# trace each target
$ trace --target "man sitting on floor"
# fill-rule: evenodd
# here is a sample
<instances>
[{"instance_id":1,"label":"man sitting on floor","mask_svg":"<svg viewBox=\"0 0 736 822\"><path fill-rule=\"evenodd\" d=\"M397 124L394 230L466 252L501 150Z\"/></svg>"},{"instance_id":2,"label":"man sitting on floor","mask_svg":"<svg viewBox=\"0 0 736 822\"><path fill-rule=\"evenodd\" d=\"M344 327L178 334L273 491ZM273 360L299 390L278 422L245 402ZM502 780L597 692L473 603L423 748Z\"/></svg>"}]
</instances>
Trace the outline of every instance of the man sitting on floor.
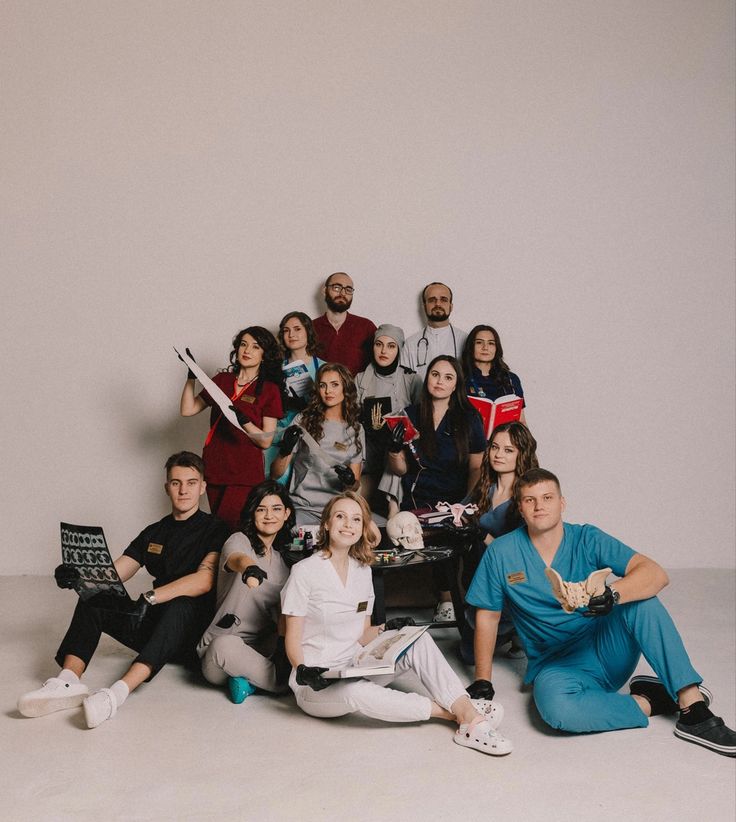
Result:
<instances>
[{"instance_id":1,"label":"man sitting on floor","mask_svg":"<svg viewBox=\"0 0 736 822\"><path fill-rule=\"evenodd\" d=\"M712 698L692 666L673 621L657 596L669 580L661 566L593 526L562 523L565 504L556 475L542 469L532 469L519 478L517 500L525 526L495 540L486 552L467 592L467 602L477 608L475 643L476 680L467 690L471 696L493 699L492 660L500 614L506 599L529 660L525 681L533 684L534 700L543 719L554 728L579 733L647 726L649 716L679 713L674 735L727 756L736 756L736 734L708 709ZM659 677L633 677L629 696L617 692L632 674L642 653ZM618 578L609 586L603 583L610 568ZM597 580L600 593L590 595ZM575 607L582 601L587 603L587 610Z\"/></svg>"},{"instance_id":2,"label":"man sitting on floor","mask_svg":"<svg viewBox=\"0 0 736 822\"><path fill-rule=\"evenodd\" d=\"M204 468L201 458L192 452L182 451L167 460L165 490L171 501L171 514L144 529L114 564L121 581L128 581L143 565L154 578L154 588L142 596L133 615L96 607L93 598L78 601L70 626L57 652L56 661L62 668L58 675L47 680L41 688L20 696L17 709L25 716L35 717L83 704L87 726L92 729L113 716L131 691L154 676L169 661L196 661L195 646L213 614L213 599L208 594L213 587L219 552L229 533L224 523L199 509L199 498L205 493ZM138 652L138 656L126 673L109 688L104 688L91 694L80 678L87 667L103 631ZM60 565L55 572L58 587L74 587L78 572L72 566Z\"/></svg>"}]
</instances>

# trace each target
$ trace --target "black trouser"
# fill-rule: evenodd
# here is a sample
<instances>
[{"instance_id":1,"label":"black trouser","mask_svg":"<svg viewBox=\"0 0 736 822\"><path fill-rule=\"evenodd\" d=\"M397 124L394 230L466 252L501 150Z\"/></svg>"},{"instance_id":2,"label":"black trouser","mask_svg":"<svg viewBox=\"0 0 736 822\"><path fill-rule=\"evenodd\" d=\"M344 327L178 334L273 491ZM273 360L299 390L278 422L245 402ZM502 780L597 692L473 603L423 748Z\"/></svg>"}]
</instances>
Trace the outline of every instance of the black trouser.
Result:
<instances>
[{"instance_id":1,"label":"black trouser","mask_svg":"<svg viewBox=\"0 0 736 822\"><path fill-rule=\"evenodd\" d=\"M148 665L152 668L149 680L168 662L193 663L197 661L195 649L211 615L202 599L182 596L163 604L150 607L141 623L137 625L129 615L96 607L88 602L78 601L71 623L55 657L60 667L68 654L82 659L87 666L94 653L103 632L140 653L135 661Z\"/></svg>"}]
</instances>

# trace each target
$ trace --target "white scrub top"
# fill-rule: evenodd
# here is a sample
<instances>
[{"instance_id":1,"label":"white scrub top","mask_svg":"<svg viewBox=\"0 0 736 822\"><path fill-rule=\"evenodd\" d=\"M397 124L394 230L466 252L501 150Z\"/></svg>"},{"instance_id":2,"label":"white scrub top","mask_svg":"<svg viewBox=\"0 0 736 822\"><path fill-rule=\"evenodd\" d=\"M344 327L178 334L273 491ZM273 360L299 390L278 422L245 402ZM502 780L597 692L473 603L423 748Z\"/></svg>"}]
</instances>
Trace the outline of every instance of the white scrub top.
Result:
<instances>
[{"instance_id":1,"label":"white scrub top","mask_svg":"<svg viewBox=\"0 0 736 822\"><path fill-rule=\"evenodd\" d=\"M305 617L302 642L305 665L332 668L346 666L359 648L358 640L364 631L366 619L372 612L374 600L371 568L349 557L347 581L344 585L328 557L321 551L293 566L290 576L282 592L282 614Z\"/></svg>"},{"instance_id":2,"label":"white scrub top","mask_svg":"<svg viewBox=\"0 0 736 822\"><path fill-rule=\"evenodd\" d=\"M406 340L401 352L400 363L414 371L424 380L429 363L438 355L450 355L460 360L467 335L464 331L451 325L440 328L432 328L428 326L411 336Z\"/></svg>"}]
</instances>

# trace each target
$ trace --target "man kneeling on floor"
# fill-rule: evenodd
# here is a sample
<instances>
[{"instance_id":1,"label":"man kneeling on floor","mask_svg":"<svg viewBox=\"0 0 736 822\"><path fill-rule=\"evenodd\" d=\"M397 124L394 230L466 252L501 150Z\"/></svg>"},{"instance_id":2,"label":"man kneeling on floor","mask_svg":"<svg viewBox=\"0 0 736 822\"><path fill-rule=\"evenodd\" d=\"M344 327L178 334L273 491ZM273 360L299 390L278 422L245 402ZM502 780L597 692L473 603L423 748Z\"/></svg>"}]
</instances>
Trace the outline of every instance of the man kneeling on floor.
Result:
<instances>
[{"instance_id":1,"label":"man kneeling on floor","mask_svg":"<svg viewBox=\"0 0 736 822\"><path fill-rule=\"evenodd\" d=\"M205 490L203 462L197 454L185 451L173 455L167 460L165 490L171 501L171 514L144 529L113 564L123 583L133 577L143 565L154 578L154 588L142 596L133 615L95 607L93 599L78 602L69 628L55 657L62 668L58 675L47 680L41 688L23 695L17 704L20 713L28 717L38 717L55 711L83 705L87 726L93 728L113 717L131 691L154 676L168 662L196 661L195 646L212 615L213 601L208 594L213 587L219 552L229 532L225 524L199 509L199 501ZM109 687L91 693L79 679L87 667L103 631L139 653L126 674ZM62 565L55 570L58 587L74 587L77 572L72 566Z\"/></svg>"},{"instance_id":2,"label":"man kneeling on floor","mask_svg":"<svg viewBox=\"0 0 736 822\"><path fill-rule=\"evenodd\" d=\"M661 566L593 526L562 523L565 504L556 475L542 469L531 469L518 480L517 501L525 526L495 540L483 558L466 596L468 604L477 607L475 643L476 681L467 689L471 697L493 698L492 659L503 601L509 602L512 617L529 659L525 682L533 684L533 696L542 718L551 726L575 734L647 726L650 716L679 713L674 735L727 756L736 756L736 734L708 709L713 698L692 666L671 617L657 597L669 580ZM630 681L630 695L616 693L632 674L642 653L659 677L636 676ZM604 582L611 570L618 578L609 585Z\"/></svg>"}]
</instances>

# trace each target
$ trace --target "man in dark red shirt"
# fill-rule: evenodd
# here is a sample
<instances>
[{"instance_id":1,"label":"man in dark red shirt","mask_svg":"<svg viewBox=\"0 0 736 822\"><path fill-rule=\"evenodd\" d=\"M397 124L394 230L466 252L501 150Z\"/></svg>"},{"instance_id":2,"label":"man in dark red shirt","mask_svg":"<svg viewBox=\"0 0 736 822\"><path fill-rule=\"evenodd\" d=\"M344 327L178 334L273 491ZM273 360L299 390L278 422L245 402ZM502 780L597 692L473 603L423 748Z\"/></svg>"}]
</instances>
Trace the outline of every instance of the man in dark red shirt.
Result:
<instances>
[{"instance_id":1,"label":"man in dark red shirt","mask_svg":"<svg viewBox=\"0 0 736 822\"><path fill-rule=\"evenodd\" d=\"M319 356L327 362L336 362L345 365L354 375L364 370L370 361L371 348L376 327L369 319L348 313L355 289L351 277L342 271L329 275L324 286L324 295L327 308L325 314L312 321L320 344Z\"/></svg>"}]
</instances>

